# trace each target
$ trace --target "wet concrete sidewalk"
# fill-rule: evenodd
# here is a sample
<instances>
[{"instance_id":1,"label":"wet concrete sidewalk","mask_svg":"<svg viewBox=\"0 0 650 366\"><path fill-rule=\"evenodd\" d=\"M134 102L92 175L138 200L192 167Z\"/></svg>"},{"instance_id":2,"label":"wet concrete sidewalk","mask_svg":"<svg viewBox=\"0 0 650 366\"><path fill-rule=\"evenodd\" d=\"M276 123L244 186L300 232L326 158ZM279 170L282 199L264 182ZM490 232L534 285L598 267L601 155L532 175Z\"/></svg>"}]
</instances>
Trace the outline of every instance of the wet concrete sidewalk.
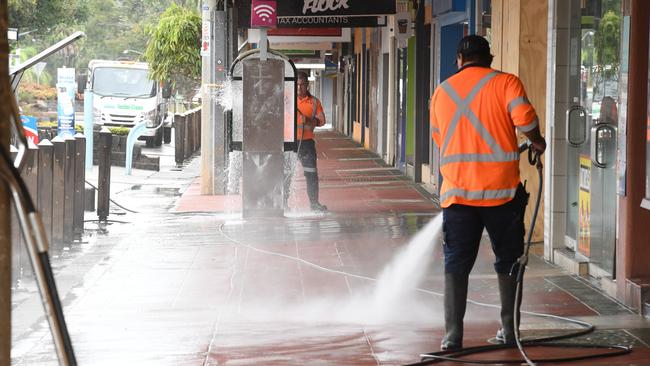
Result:
<instances>
[{"instance_id":1,"label":"wet concrete sidewalk","mask_svg":"<svg viewBox=\"0 0 650 366\"><path fill-rule=\"evenodd\" d=\"M128 178L114 200L139 207L139 213L122 212L109 227L90 227L87 240L56 252L53 261L79 365L400 365L419 361L419 353L437 351L443 333L442 296L443 269L438 226L428 223L440 215L433 196L348 139L330 131L317 134L321 183L321 200L331 211L324 215L309 212L302 173L297 170L286 218L242 220L238 213L239 197L199 196L197 158L179 171L163 166L159 174ZM582 361L580 365L650 365L650 324L594 289L590 284L532 256L525 280L523 310L579 319L598 325L596 331L573 342L610 343L635 347L631 355ZM498 293L491 252L486 242L470 279L470 299L465 324L465 346L485 345L498 328ZM37 297L27 284L14 305L14 339L12 355L14 365L56 365L47 326ZM524 314L521 328L524 337L533 337L580 328L561 319ZM377 281L389 263L409 247L408 242L424 227L424 233L413 242L434 242L394 268L388 279L405 278L405 282ZM531 358L571 356L601 352L595 350L530 348ZM518 352L510 350L479 356L484 359L518 359ZM414 288L418 266L423 269L419 290Z\"/></svg>"}]
</instances>

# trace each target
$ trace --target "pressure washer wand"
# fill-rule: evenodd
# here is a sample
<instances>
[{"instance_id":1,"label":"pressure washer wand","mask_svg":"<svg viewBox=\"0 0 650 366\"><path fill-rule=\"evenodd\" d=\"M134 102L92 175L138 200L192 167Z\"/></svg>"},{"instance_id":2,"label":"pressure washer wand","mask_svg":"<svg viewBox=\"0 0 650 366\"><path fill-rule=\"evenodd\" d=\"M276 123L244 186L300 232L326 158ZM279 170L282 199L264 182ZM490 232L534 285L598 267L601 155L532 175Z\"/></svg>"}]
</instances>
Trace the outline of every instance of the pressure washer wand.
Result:
<instances>
[{"instance_id":1,"label":"pressure washer wand","mask_svg":"<svg viewBox=\"0 0 650 366\"><path fill-rule=\"evenodd\" d=\"M519 333L519 319L518 315L520 311L520 306L523 288L523 279L526 265L527 266L532 237L541 201L543 182L543 166L541 160L540 153L533 150L530 142L525 142L519 146L519 152L523 153L527 148L528 152L528 160L530 164L535 166L538 174L538 179L539 183L535 205L531 220L530 226L528 232L524 252L517 262L518 268L516 280L517 284L515 295L514 319L515 339L516 344L519 351L526 362L530 366L536 365L528 356L522 345Z\"/></svg>"}]
</instances>

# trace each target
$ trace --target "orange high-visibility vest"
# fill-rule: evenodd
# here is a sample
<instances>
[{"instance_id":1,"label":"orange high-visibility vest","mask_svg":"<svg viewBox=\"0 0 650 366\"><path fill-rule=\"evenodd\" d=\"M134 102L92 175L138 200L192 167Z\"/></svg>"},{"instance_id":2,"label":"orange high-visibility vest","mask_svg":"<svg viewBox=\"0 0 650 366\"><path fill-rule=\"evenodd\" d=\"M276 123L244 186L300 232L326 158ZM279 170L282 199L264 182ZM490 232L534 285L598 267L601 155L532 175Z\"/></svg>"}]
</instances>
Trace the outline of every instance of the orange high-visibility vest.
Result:
<instances>
[{"instance_id":1,"label":"orange high-visibility vest","mask_svg":"<svg viewBox=\"0 0 650 366\"><path fill-rule=\"evenodd\" d=\"M318 119L319 122L318 127L323 126L326 122L323 108L317 97L309 95L302 98L298 97L297 109L300 113L298 114L297 129L298 127L297 136L298 140L304 140L313 139L314 137L313 127L309 125L304 125L304 116Z\"/></svg>"},{"instance_id":2,"label":"orange high-visibility vest","mask_svg":"<svg viewBox=\"0 0 650 366\"><path fill-rule=\"evenodd\" d=\"M440 170L443 180L440 190L440 199L441 207L448 207L453 204L460 204L472 206L496 206L506 203L514 197L516 188L520 181L518 144L515 129L525 132L533 130L539 124L536 112L528 100L522 83L516 76L485 67L471 66L450 77L435 90L430 103L430 119L433 138L440 149Z\"/></svg>"}]
</instances>

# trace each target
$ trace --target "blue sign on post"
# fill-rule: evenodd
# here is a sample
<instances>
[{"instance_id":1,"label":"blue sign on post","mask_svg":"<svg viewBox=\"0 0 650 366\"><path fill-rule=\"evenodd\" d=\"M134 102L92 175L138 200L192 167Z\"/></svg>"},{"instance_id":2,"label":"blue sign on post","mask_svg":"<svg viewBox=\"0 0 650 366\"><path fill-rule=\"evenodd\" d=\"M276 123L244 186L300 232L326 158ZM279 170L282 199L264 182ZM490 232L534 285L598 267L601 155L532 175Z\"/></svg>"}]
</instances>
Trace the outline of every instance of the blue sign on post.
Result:
<instances>
[{"instance_id":1,"label":"blue sign on post","mask_svg":"<svg viewBox=\"0 0 650 366\"><path fill-rule=\"evenodd\" d=\"M36 145L39 141L37 122L37 117L21 115L20 118L24 129L25 137L29 140Z\"/></svg>"},{"instance_id":2,"label":"blue sign on post","mask_svg":"<svg viewBox=\"0 0 650 366\"><path fill-rule=\"evenodd\" d=\"M71 68L58 68L58 81L56 85L57 91L57 105L58 127L58 135L65 136L75 136L75 98L77 86L75 80L75 69Z\"/></svg>"}]
</instances>

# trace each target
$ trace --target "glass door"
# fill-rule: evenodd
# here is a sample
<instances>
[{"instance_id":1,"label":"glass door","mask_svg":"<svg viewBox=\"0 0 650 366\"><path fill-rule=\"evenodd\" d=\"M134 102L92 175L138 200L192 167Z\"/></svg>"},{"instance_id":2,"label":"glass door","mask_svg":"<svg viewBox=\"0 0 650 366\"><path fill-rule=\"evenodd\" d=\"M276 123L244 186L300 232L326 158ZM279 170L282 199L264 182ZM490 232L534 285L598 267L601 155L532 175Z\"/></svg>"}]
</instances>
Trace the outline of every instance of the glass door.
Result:
<instances>
[{"instance_id":1,"label":"glass door","mask_svg":"<svg viewBox=\"0 0 650 366\"><path fill-rule=\"evenodd\" d=\"M574 97L566 115L567 145L567 197L568 201L566 239L579 256L586 258L610 274L614 274L614 265L616 222L616 148L618 120L618 88L621 14L619 1L594 0L580 2L580 28L572 39L572 46L577 45L576 66L571 72L573 85L579 84L578 97Z\"/></svg>"}]
</instances>

